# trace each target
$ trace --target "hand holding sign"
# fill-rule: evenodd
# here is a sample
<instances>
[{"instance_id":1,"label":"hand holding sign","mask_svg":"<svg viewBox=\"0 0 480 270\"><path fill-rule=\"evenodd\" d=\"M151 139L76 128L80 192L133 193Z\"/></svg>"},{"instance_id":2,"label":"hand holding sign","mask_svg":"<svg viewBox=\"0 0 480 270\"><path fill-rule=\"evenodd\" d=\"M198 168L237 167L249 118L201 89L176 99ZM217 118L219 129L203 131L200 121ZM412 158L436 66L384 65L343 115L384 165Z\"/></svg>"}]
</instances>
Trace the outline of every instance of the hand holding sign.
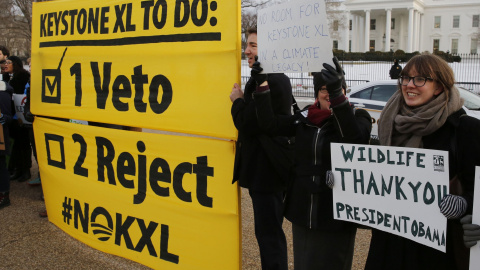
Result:
<instances>
[{"instance_id":1,"label":"hand holding sign","mask_svg":"<svg viewBox=\"0 0 480 270\"><path fill-rule=\"evenodd\" d=\"M461 219L460 222L462 223L462 227L464 231L464 238L463 236L465 246L468 248L475 246L480 239L480 225L474 224L472 224L472 215L467 215Z\"/></svg>"}]
</instances>

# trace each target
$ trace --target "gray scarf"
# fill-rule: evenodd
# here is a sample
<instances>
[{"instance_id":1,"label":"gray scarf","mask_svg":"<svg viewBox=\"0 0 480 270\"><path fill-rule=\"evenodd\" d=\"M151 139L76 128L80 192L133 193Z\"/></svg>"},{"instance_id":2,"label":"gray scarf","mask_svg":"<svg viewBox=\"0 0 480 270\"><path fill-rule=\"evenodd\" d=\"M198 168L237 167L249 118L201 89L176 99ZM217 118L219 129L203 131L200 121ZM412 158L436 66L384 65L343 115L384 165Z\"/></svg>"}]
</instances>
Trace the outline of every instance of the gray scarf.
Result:
<instances>
[{"instance_id":1,"label":"gray scarf","mask_svg":"<svg viewBox=\"0 0 480 270\"><path fill-rule=\"evenodd\" d=\"M401 90L397 91L389 100L386 105L381 114L378 129L380 144L388 146L396 146L422 148L422 137L433 133L445 123L448 116L462 108L463 102L457 89L454 85L449 91L450 95L448 102L444 91L434 99L422 106L415 108L408 107L405 103Z\"/></svg>"}]
</instances>

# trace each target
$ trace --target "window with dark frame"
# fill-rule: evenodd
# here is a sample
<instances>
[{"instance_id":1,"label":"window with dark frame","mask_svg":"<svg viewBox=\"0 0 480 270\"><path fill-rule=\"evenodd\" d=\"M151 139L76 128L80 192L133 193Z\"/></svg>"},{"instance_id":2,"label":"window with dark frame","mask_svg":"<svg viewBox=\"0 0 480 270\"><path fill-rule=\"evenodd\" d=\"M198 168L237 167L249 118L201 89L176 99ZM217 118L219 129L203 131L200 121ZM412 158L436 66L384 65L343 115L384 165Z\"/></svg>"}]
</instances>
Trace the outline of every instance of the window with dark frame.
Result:
<instances>
[{"instance_id":1,"label":"window with dark frame","mask_svg":"<svg viewBox=\"0 0 480 270\"><path fill-rule=\"evenodd\" d=\"M479 27L480 25L480 15L473 15L472 22L472 27Z\"/></svg>"},{"instance_id":2,"label":"window with dark frame","mask_svg":"<svg viewBox=\"0 0 480 270\"><path fill-rule=\"evenodd\" d=\"M374 52L375 50L375 40L370 40L370 44L369 49L370 52Z\"/></svg>"},{"instance_id":3,"label":"window with dark frame","mask_svg":"<svg viewBox=\"0 0 480 270\"><path fill-rule=\"evenodd\" d=\"M477 49L478 45L478 39L476 38L472 38L471 41L471 54L476 54L478 53Z\"/></svg>"},{"instance_id":4,"label":"window with dark frame","mask_svg":"<svg viewBox=\"0 0 480 270\"><path fill-rule=\"evenodd\" d=\"M453 54L457 54L458 52L458 39L452 39L451 49L451 53Z\"/></svg>"},{"instance_id":5,"label":"window with dark frame","mask_svg":"<svg viewBox=\"0 0 480 270\"><path fill-rule=\"evenodd\" d=\"M334 20L333 23L333 29L334 31L338 31L339 25L339 21L338 20Z\"/></svg>"},{"instance_id":6,"label":"window with dark frame","mask_svg":"<svg viewBox=\"0 0 480 270\"><path fill-rule=\"evenodd\" d=\"M454 15L453 18L453 28L459 28L460 20L460 16L458 15Z\"/></svg>"},{"instance_id":7,"label":"window with dark frame","mask_svg":"<svg viewBox=\"0 0 480 270\"><path fill-rule=\"evenodd\" d=\"M434 19L434 28L440 28L441 26L441 16L435 16Z\"/></svg>"},{"instance_id":8,"label":"window with dark frame","mask_svg":"<svg viewBox=\"0 0 480 270\"><path fill-rule=\"evenodd\" d=\"M433 51L438 51L439 49L439 44L440 40L438 39L434 39L433 42Z\"/></svg>"},{"instance_id":9,"label":"window with dark frame","mask_svg":"<svg viewBox=\"0 0 480 270\"><path fill-rule=\"evenodd\" d=\"M370 22L370 30L376 30L376 19L371 19Z\"/></svg>"}]
</instances>

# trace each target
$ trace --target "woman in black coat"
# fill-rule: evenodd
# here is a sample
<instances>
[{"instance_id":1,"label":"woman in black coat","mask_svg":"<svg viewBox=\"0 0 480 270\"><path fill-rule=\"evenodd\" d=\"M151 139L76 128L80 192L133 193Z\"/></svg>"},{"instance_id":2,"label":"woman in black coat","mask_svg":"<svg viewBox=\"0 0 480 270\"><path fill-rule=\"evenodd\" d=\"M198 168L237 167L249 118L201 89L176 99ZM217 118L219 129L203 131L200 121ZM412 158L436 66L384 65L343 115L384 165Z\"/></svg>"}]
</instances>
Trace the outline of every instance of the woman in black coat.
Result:
<instances>
[{"instance_id":1,"label":"woman in black coat","mask_svg":"<svg viewBox=\"0 0 480 270\"><path fill-rule=\"evenodd\" d=\"M314 74L314 87L316 100L314 105L291 116L274 116L272 108L272 103L269 90L263 91L259 87L254 95L259 126L271 135L295 136L294 154L295 162L295 178L287 190L285 202L285 217L292 222L294 253L295 270L310 269L351 269L356 230L355 224L347 222L333 220L333 206L332 191L326 183L327 179L327 174L331 169L330 142L347 143L368 143L372 124L370 115L364 110L358 110L354 112L342 90L344 80L343 71L335 57L336 70L326 63L322 72ZM252 75L262 68L253 66Z\"/></svg>"},{"instance_id":2,"label":"woman in black coat","mask_svg":"<svg viewBox=\"0 0 480 270\"><path fill-rule=\"evenodd\" d=\"M468 269L469 258L467 249L463 246L461 229L459 219L472 211L475 167L480 165L480 123L478 119L467 116L462 108L463 101L460 97L459 91L454 85L454 75L452 70L444 60L434 55L426 54L413 57L404 68L399 79L399 89L387 103L381 115L379 125L379 137L381 145L443 150L449 152L450 193L442 199L439 211L448 218L447 227L446 254L437 250L395 235L373 229L371 243L366 265L366 270L377 269L406 269L410 270L421 269L440 269L451 270Z\"/></svg>"},{"instance_id":3,"label":"woman in black coat","mask_svg":"<svg viewBox=\"0 0 480 270\"><path fill-rule=\"evenodd\" d=\"M9 170L11 174L11 180L20 182L30 179L31 158L32 152L30 144L28 128L21 126L24 124L19 123L17 118L10 126L11 136L14 140L9 165ZM13 88L14 94L24 94L26 86L30 79L30 73L23 68L23 64L20 58L16 56L9 56L6 62L6 71L9 75L8 82Z\"/></svg>"},{"instance_id":4,"label":"woman in black coat","mask_svg":"<svg viewBox=\"0 0 480 270\"><path fill-rule=\"evenodd\" d=\"M0 150L0 209L10 205L9 193L10 189L10 177L7 169L6 158L6 154L9 149L9 133L8 124L12 121L11 108L12 89L10 85L9 85L3 81L0 81L0 124L3 131L3 142L6 150Z\"/></svg>"}]
</instances>

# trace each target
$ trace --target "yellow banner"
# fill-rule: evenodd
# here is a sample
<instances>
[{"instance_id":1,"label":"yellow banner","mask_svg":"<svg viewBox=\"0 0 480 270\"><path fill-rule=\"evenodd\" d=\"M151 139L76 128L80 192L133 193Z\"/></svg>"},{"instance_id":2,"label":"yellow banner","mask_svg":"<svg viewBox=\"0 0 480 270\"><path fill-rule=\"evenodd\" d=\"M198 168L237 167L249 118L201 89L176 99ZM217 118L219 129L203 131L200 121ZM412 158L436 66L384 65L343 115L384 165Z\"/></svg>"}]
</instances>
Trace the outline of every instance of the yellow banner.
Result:
<instances>
[{"instance_id":1,"label":"yellow banner","mask_svg":"<svg viewBox=\"0 0 480 270\"><path fill-rule=\"evenodd\" d=\"M126 131L76 124L37 117L34 123L35 137L45 200L50 221L77 239L97 249L136 261L156 269L240 269L240 226L237 185L231 185L234 154L234 142L213 139Z\"/></svg>"},{"instance_id":2,"label":"yellow banner","mask_svg":"<svg viewBox=\"0 0 480 270\"><path fill-rule=\"evenodd\" d=\"M75 1L65 0L34 3L32 22L32 112L39 115L76 119L204 135L230 139L236 139L236 131L231 119L229 93L234 82L240 82L240 1L188 0L148 0L142 1L108 0L104 1L90 0Z\"/></svg>"}]
</instances>

